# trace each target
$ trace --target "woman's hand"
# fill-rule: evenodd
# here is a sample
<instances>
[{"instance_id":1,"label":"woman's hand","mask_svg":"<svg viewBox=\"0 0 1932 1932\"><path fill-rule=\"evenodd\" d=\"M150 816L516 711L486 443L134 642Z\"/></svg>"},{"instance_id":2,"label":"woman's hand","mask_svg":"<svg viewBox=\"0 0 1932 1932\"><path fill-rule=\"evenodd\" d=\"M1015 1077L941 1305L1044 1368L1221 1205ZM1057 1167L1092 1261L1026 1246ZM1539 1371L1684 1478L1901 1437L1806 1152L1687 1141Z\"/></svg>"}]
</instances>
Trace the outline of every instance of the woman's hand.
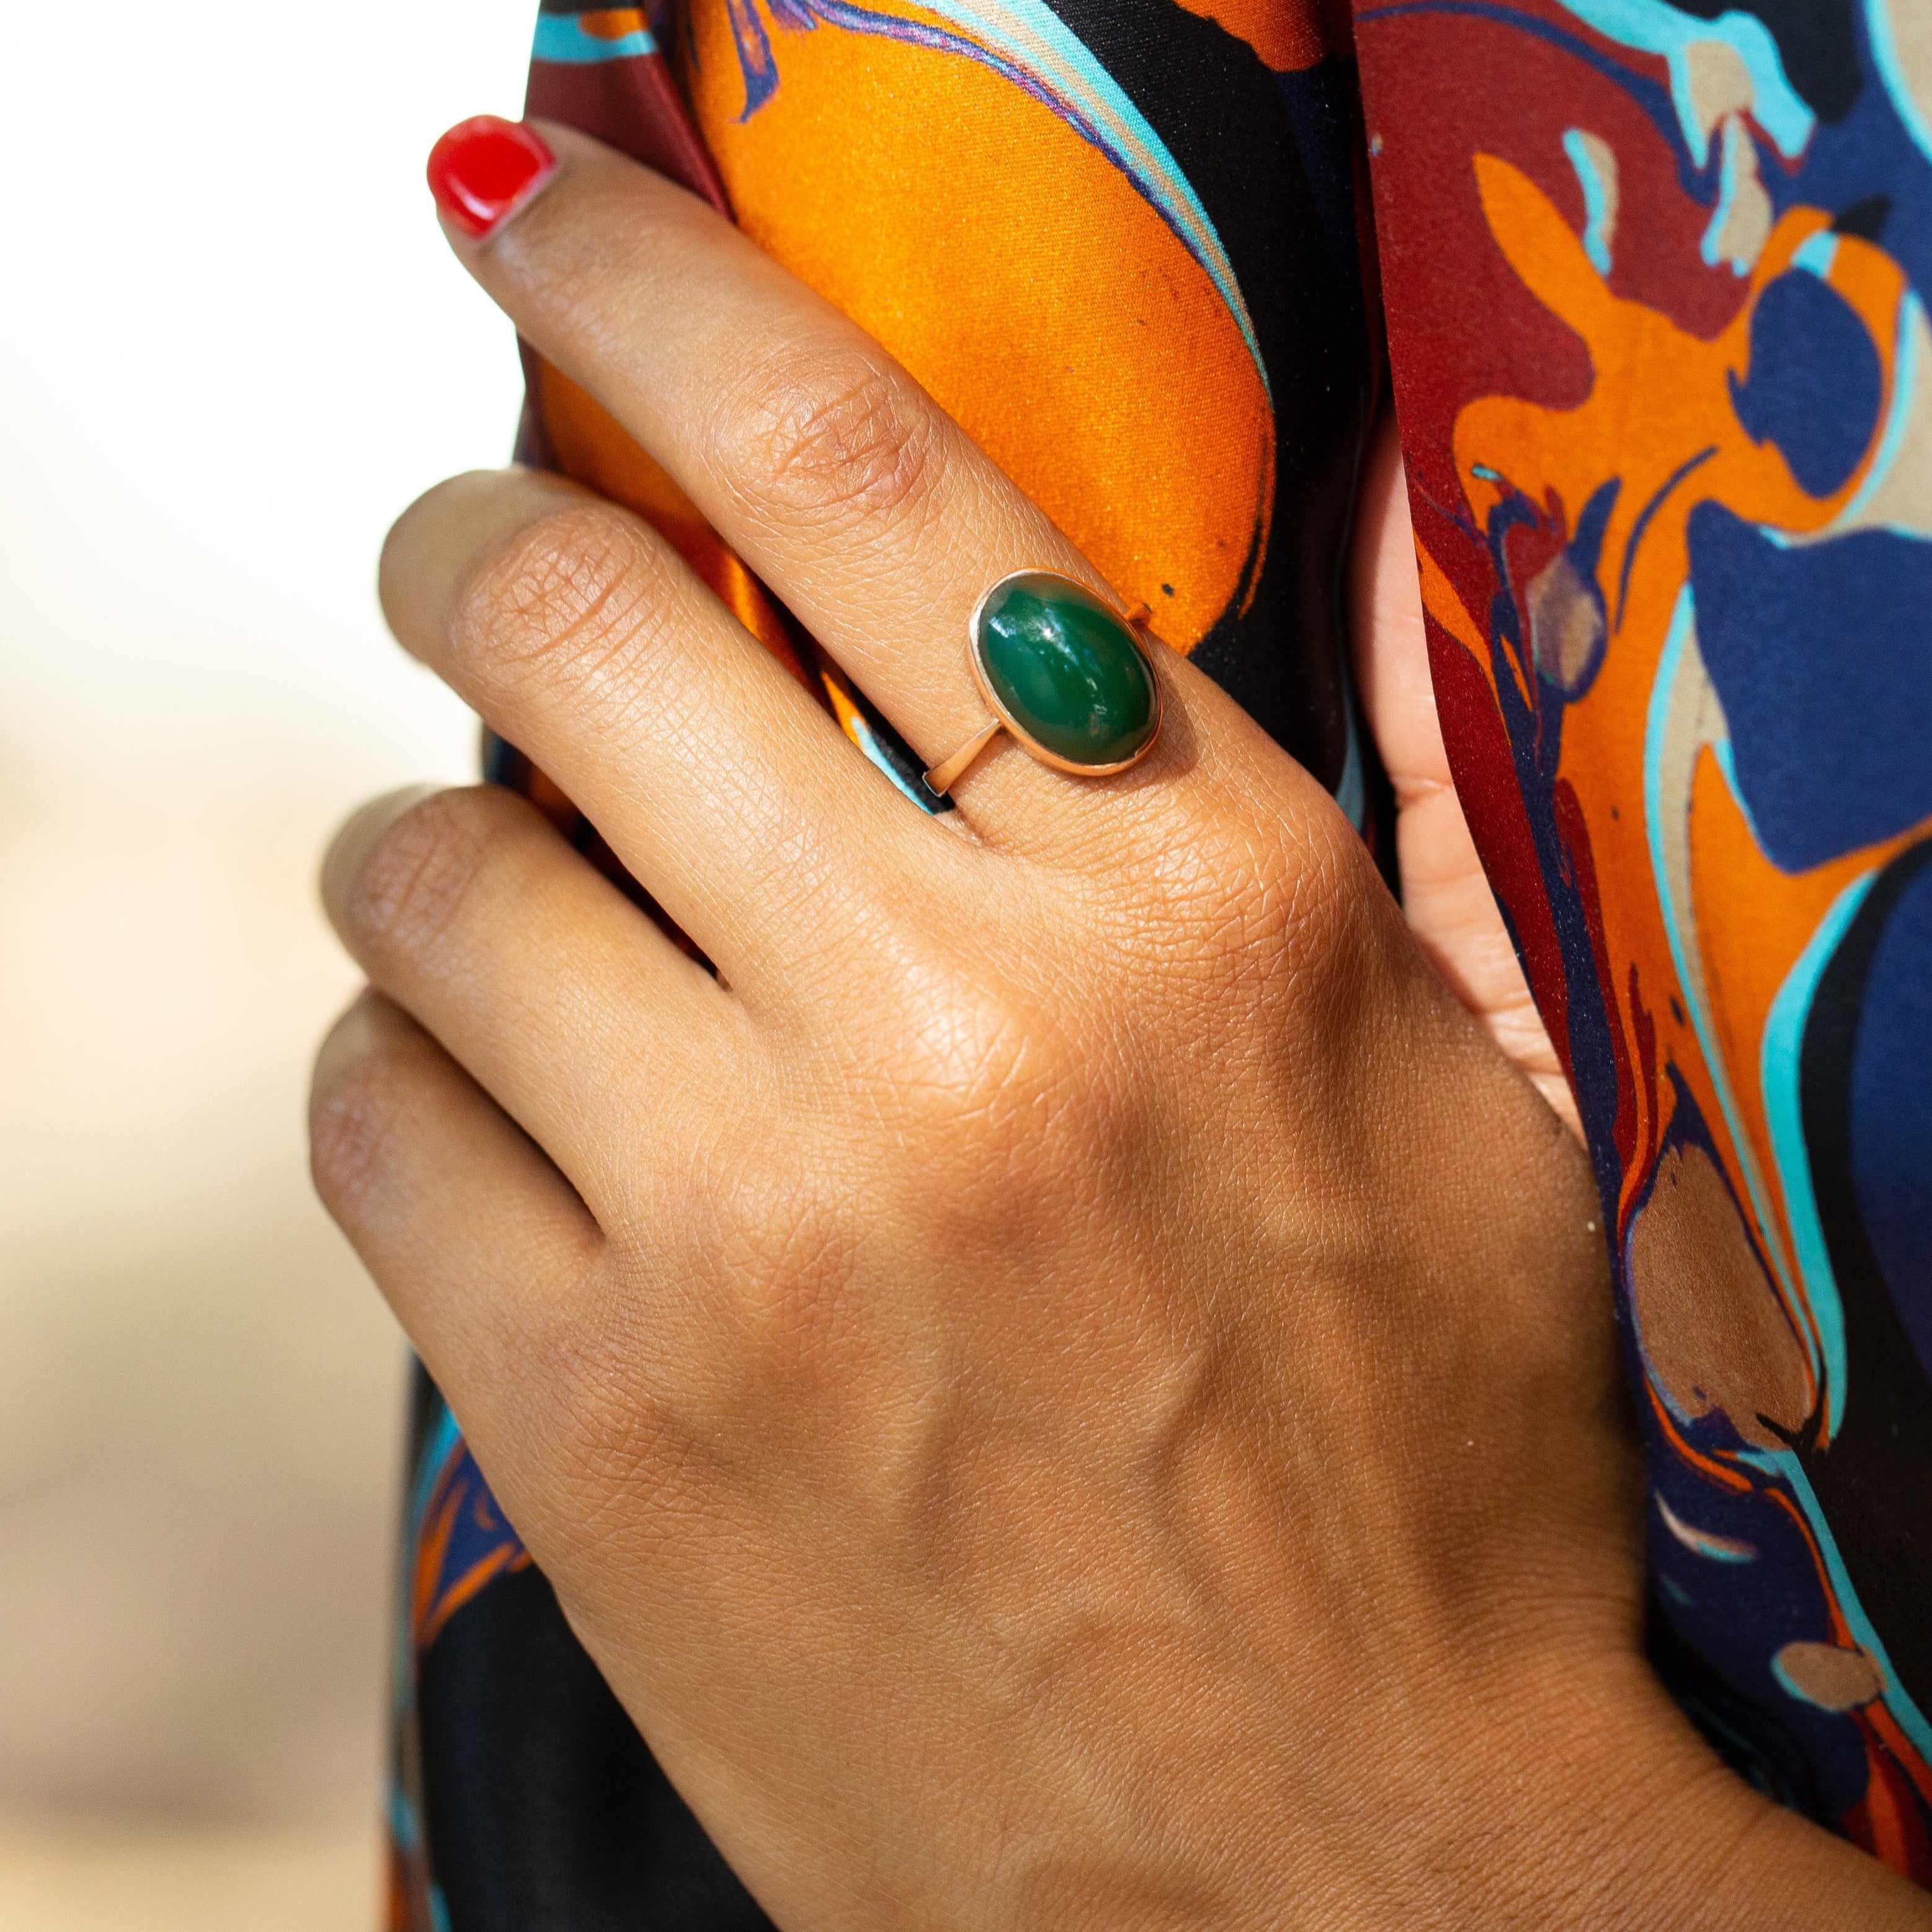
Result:
<instances>
[{"instance_id":1,"label":"woman's hand","mask_svg":"<svg viewBox=\"0 0 1932 1932\"><path fill-rule=\"evenodd\" d=\"M557 779L721 971L714 981L512 795L490 788L383 800L350 823L326 865L330 914L374 986L322 1049L314 1108L317 1181L419 1348L586 1645L731 1863L788 1928L1820 1924L1819 1898L1868 1897L1859 1924L1911 1924L1917 1894L1730 1779L1667 1706L1640 1656L1639 1474L1623 1427L1590 1177L1572 1138L1430 968L1338 810L1208 679L1163 653L1167 723L1150 760L1120 778L1082 782L999 748L962 781L950 820L915 811L647 527L557 480L514 471L446 484L402 518L383 559L385 607L405 644ZM1018 567L1094 573L887 356L693 200L589 142L550 128L557 176L487 243L452 240L522 333L626 424L929 760L982 722L963 640L979 592Z\"/></svg>"},{"instance_id":2,"label":"woman's hand","mask_svg":"<svg viewBox=\"0 0 1932 1932\"><path fill-rule=\"evenodd\" d=\"M1580 1140L1583 1137L1574 1097L1529 989L1484 872L1456 790L1436 703L1402 462L1393 412L1385 412L1364 464L1349 577L1351 628L1358 690L1396 804L1396 856L1406 918L1430 963Z\"/></svg>"}]
</instances>

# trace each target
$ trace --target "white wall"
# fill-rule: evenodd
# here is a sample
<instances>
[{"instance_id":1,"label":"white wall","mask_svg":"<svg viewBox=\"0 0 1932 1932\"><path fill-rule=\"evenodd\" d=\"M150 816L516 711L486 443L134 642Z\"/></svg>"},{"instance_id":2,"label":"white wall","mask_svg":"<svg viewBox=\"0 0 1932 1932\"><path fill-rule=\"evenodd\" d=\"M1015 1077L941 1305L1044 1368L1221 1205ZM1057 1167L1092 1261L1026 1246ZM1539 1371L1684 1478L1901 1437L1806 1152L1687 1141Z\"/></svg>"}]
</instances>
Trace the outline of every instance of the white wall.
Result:
<instances>
[{"instance_id":1,"label":"white wall","mask_svg":"<svg viewBox=\"0 0 1932 1932\"><path fill-rule=\"evenodd\" d=\"M386 639L371 591L375 554L388 520L439 475L502 458L517 406L510 333L446 253L421 179L424 155L442 128L470 112L518 112L533 0L349 0L304 6L104 3L0 8L0 1927L354 1924L368 1922L402 1348L392 1324L307 1192L300 1115L312 1041L356 983L314 909L314 861L330 826L361 796L407 780L470 775L474 722Z\"/></svg>"}]
</instances>

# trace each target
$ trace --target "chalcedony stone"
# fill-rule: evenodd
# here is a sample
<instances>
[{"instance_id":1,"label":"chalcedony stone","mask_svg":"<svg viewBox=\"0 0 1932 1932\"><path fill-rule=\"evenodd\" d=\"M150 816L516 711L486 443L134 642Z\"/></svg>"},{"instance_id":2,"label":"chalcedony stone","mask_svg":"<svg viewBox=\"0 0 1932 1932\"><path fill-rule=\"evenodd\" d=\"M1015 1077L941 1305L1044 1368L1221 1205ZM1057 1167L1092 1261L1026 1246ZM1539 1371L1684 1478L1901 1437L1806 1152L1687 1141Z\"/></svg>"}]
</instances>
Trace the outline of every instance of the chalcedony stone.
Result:
<instances>
[{"instance_id":1,"label":"chalcedony stone","mask_svg":"<svg viewBox=\"0 0 1932 1932\"><path fill-rule=\"evenodd\" d=\"M1158 697L1153 673L1138 641L1117 614L1079 586L1052 572L1017 574L994 587L978 612L975 646L981 671L1006 719L1048 752L1072 765L1102 767L1125 764L1145 747L1159 724Z\"/></svg>"}]
</instances>

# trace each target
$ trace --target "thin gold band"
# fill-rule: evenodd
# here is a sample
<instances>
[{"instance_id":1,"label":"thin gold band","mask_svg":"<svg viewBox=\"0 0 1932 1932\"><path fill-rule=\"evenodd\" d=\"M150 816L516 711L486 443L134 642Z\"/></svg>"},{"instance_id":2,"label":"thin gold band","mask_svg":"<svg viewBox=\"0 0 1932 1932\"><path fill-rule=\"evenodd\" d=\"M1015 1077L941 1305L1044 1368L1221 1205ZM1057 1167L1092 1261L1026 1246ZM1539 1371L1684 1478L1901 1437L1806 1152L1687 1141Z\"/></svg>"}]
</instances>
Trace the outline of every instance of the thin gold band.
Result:
<instances>
[{"instance_id":1,"label":"thin gold band","mask_svg":"<svg viewBox=\"0 0 1932 1932\"><path fill-rule=\"evenodd\" d=\"M943 762L924 774L925 784L934 794L943 796L977 758L1005 728L1003 721L996 717L991 718L962 746Z\"/></svg>"}]
</instances>

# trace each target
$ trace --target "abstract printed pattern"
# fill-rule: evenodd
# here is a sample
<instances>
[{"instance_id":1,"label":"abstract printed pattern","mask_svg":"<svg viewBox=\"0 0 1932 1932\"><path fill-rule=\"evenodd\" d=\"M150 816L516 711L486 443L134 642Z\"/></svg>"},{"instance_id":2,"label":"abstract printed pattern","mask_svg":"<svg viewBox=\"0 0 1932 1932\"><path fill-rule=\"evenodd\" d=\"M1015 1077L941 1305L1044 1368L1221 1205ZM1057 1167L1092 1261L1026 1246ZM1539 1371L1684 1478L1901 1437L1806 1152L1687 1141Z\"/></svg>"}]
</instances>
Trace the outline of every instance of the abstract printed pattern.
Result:
<instances>
[{"instance_id":1,"label":"abstract printed pattern","mask_svg":"<svg viewBox=\"0 0 1932 1932\"><path fill-rule=\"evenodd\" d=\"M1766 1788L1932 1883L1932 410L1925 294L1932 284L1932 36L1907 0L1726 10L1712 0L1372 0L1357 14L1395 377L1440 706L1459 788L1588 1131L1650 1455L1658 1658L1681 1698L1722 1750Z\"/></svg>"},{"instance_id":2,"label":"abstract printed pattern","mask_svg":"<svg viewBox=\"0 0 1932 1932\"><path fill-rule=\"evenodd\" d=\"M1357 233L1355 111L1346 70L1298 10L1249 8L1302 26L1247 40L1172 0L855 5L818 0L694 0L664 10L662 59L608 62L596 78L608 102L635 68L674 76L701 138L704 182L754 239L882 340L1084 548L1125 598L1148 602L1161 635L1216 676L1371 829L1378 803L1352 726L1340 640L1340 568L1356 460L1374 397ZM542 370L536 383L553 459L621 498L669 508L684 528L695 523L586 398ZM538 62L532 99L570 119L593 76ZM613 139L626 116L604 106L592 130Z\"/></svg>"},{"instance_id":3,"label":"abstract printed pattern","mask_svg":"<svg viewBox=\"0 0 1932 1932\"><path fill-rule=\"evenodd\" d=\"M411 1558L404 1580L406 1602L397 1623L398 1776L389 1809L393 1852L392 1920L414 1923L406 1908L412 1900L427 1906L431 1892L426 1838L421 1816L422 1740L418 1716L417 1660L429 1652L452 1616L496 1577L514 1574L530 1566L529 1555L499 1509L451 1414L425 1381L419 1382L412 1430L412 1484L406 1516L404 1546Z\"/></svg>"}]
</instances>

